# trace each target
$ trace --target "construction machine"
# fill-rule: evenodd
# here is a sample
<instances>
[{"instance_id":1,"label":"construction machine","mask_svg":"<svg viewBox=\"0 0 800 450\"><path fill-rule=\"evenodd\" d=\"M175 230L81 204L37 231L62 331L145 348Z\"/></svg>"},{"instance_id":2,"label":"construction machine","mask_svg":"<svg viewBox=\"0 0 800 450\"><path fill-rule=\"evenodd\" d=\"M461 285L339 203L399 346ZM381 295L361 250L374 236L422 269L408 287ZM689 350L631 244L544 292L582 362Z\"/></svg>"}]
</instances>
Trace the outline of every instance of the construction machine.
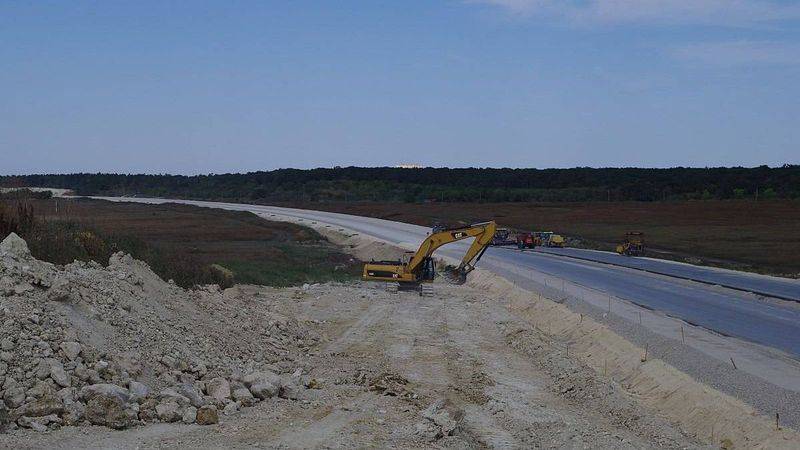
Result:
<instances>
[{"instance_id":1,"label":"construction machine","mask_svg":"<svg viewBox=\"0 0 800 450\"><path fill-rule=\"evenodd\" d=\"M565 239L561 235L557 234L552 234L549 239L548 242L548 247L554 247L563 248L565 243Z\"/></svg>"},{"instance_id":2,"label":"construction machine","mask_svg":"<svg viewBox=\"0 0 800 450\"><path fill-rule=\"evenodd\" d=\"M527 248L531 249L535 248L537 241L532 233L518 233L516 237L517 239L517 245L519 249L523 249Z\"/></svg>"},{"instance_id":3,"label":"construction machine","mask_svg":"<svg viewBox=\"0 0 800 450\"><path fill-rule=\"evenodd\" d=\"M546 247L564 247L565 240L562 236L551 231L541 231L533 233L535 239L538 245Z\"/></svg>"},{"instance_id":4,"label":"construction machine","mask_svg":"<svg viewBox=\"0 0 800 450\"><path fill-rule=\"evenodd\" d=\"M626 233L624 242L616 246L616 252L621 255L630 256L639 256L643 254L644 250L644 233L636 231L632 231Z\"/></svg>"},{"instance_id":5,"label":"construction machine","mask_svg":"<svg viewBox=\"0 0 800 450\"><path fill-rule=\"evenodd\" d=\"M491 246L499 246L512 245L516 244L516 240L512 236L511 230L507 228L498 228L495 232L491 242Z\"/></svg>"},{"instance_id":6,"label":"construction machine","mask_svg":"<svg viewBox=\"0 0 800 450\"><path fill-rule=\"evenodd\" d=\"M474 266L484 253L491 243L496 231L496 224L493 220L489 222L474 224L469 226L445 229L438 228L433 230L407 262L401 260L389 261L372 261L364 265L363 280L388 282L391 290L396 290L402 287L417 290L423 295L430 291L424 285L433 281L435 276L435 263L432 256L435 250L444 245L467 238L474 237L473 241L463 258L459 266L449 273L447 278L453 283L462 284L466 281L467 274L473 270Z\"/></svg>"}]
</instances>

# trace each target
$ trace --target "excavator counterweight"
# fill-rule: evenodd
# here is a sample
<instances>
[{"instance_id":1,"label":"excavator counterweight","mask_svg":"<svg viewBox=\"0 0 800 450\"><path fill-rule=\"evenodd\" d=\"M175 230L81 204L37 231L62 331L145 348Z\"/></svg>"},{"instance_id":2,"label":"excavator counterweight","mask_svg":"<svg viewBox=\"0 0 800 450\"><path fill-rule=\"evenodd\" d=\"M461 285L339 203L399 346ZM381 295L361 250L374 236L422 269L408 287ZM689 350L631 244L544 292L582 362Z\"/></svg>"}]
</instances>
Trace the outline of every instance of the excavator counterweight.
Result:
<instances>
[{"instance_id":1,"label":"excavator counterweight","mask_svg":"<svg viewBox=\"0 0 800 450\"><path fill-rule=\"evenodd\" d=\"M363 280L395 282L401 285L415 285L432 282L435 277L435 266L432 254L440 247L449 243L473 237L474 239L458 267L450 275L451 280L459 284L464 282L468 273L474 269L474 265L480 258L491 243L496 231L496 223L492 221L458 228L444 229L435 229L423 242L407 263L400 261L372 261L364 265Z\"/></svg>"}]
</instances>

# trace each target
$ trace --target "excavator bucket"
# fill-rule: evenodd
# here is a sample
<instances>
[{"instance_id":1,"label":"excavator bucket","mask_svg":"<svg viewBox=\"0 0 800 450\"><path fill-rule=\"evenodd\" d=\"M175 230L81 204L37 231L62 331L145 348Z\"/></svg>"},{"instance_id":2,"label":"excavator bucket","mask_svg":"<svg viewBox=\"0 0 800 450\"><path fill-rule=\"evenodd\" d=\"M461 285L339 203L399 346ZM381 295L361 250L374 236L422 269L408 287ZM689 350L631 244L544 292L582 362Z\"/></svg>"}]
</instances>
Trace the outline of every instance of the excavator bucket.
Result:
<instances>
[{"instance_id":1,"label":"excavator bucket","mask_svg":"<svg viewBox=\"0 0 800 450\"><path fill-rule=\"evenodd\" d=\"M452 284L461 285L465 283L467 278L467 274L472 270L468 270L465 268L457 268L451 268L445 271L444 272L444 277L448 282Z\"/></svg>"}]
</instances>

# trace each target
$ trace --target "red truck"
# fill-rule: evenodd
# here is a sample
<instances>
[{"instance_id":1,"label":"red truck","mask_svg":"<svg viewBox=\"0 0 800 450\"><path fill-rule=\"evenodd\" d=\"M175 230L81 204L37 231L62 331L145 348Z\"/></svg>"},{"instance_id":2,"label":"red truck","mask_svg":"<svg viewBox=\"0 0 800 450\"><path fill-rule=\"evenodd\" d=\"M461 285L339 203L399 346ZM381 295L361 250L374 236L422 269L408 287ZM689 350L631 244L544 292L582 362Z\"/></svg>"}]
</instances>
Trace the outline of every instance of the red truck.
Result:
<instances>
[{"instance_id":1,"label":"red truck","mask_svg":"<svg viewBox=\"0 0 800 450\"><path fill-rule=\"evenodd\" d=\"M530 233L518 233L516 237L517 239L517 245L519 249L523 249L527 248L531 249L535 248L536 242L534 236Z\"/></svg>"}]
</instances>

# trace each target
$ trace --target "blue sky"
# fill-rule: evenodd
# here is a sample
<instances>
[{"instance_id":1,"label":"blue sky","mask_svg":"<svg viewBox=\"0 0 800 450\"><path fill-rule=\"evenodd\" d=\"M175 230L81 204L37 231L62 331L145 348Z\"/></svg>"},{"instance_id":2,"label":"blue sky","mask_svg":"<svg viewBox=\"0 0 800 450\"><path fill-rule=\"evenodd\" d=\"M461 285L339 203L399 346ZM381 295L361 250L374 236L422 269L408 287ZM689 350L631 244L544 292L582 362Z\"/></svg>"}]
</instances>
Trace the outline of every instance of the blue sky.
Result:
<instances>
[{"instance_id":1,"label":"blue sky","mask_svg":"<svg viewBox=\"0 0 800 450\"><path fill-rule=\"evenodd\" d=\"M242 1L0 1L0 174L94 171L166 173L217 173L290 167L369 166L409 163L450 167L716 166L800 163L800 1L725 0L610 0Z\"/></svg>"}]
</instances>

